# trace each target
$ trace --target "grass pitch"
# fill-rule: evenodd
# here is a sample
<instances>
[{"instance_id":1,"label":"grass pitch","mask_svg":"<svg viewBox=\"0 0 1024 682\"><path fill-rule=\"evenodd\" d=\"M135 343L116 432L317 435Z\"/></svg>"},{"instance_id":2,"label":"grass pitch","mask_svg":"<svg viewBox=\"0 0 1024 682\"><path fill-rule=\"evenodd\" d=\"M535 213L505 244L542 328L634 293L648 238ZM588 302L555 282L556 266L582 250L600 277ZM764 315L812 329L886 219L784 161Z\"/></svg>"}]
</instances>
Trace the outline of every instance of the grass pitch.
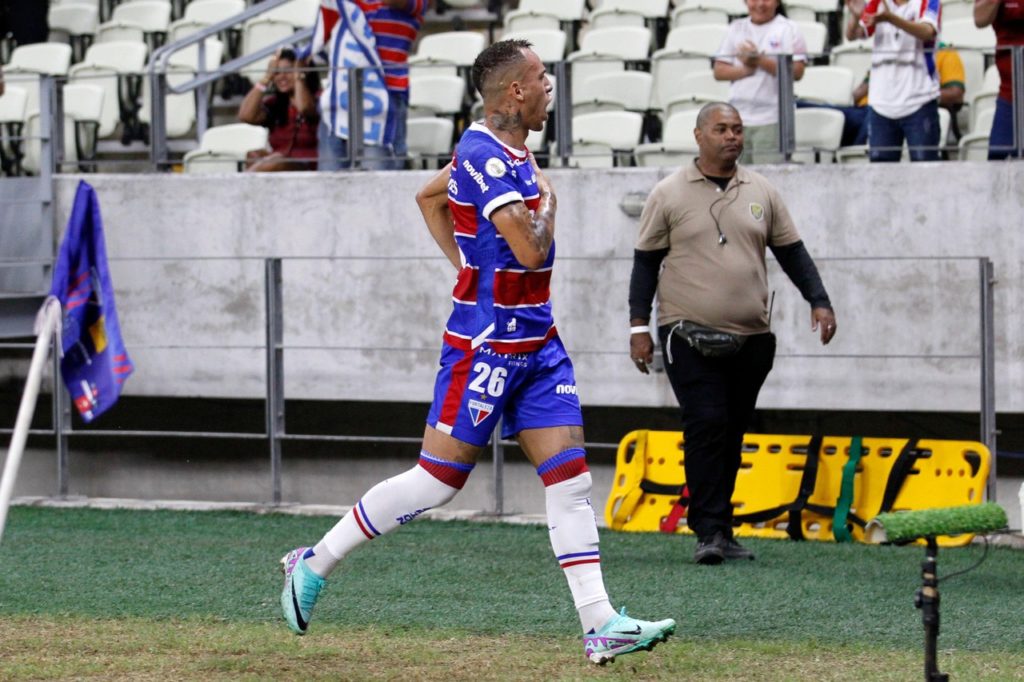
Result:
<instances>
[{"instance_id":1,"label":"grass pitch","mask_svg":"<svg viewBox=\"0 0 1024 682\"><path fill-rule=\"evenodd\" d=\"M13 508L0 552L0 679L262 680L294 675L315 679L471 680L624 679L723 680L919 680L923 673L923 627L911 600L919 582L923 548L748 540L759 560L705 568L690 563L694 539L602 531L603 567L612 602L644 618L674 617L680 624L676 636L650 653L627 656L602 669L583 660L575 612L543 527L422 520L368 544L343 563L323 593L307 637L292 636L279 617L277 559L292 546L314 542L335 519L219 512L151 512ZM1024 680L1024 553L994 547L979 569L941 584L940 670L962 680ZM939 577L974 564L983 549L939 549Z\"/></svg>"}]
</instances>

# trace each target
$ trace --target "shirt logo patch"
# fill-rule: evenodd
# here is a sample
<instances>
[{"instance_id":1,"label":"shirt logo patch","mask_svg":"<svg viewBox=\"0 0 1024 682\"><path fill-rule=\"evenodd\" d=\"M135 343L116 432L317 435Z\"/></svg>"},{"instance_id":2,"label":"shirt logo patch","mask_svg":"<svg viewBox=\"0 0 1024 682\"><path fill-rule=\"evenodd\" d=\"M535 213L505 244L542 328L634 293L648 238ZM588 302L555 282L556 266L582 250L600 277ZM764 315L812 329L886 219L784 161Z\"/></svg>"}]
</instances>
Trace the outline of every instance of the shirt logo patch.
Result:
<instances>
[{"instance_id":1,"label":"shirt logo patch","mask_svg":"<svg viewBox=\"0 0 1024 682\"><path fill-rule=\"evenodd\" d=\"M764 214L765 212L763 206L758 203L752 203L749 205L749 209L752 216L756 221L762 221L764 218Z\"/></svg>"},{"instance_id":2,"label":"shirt logo patch","mask_svg":"<svg viewBox=\"0 0 1024 682\"><path fill-rule=\"evenodd\" d=\"M468 409L474 426L478 426L494 411L494 406L483 402L472 399L468 401Z\"/></svg>"},{"instance_id":3,"label":"shirt logo patch","mask_svg":"<svg viewBox=\"0 0 1024 682\"><path fill-rule=\"evenodd\" d=\"M505 163L496 157L492 157L485 162L485 170L488 175L494 178L500 178L504 176L507 170Z\"/></svg>"}]
</instances>

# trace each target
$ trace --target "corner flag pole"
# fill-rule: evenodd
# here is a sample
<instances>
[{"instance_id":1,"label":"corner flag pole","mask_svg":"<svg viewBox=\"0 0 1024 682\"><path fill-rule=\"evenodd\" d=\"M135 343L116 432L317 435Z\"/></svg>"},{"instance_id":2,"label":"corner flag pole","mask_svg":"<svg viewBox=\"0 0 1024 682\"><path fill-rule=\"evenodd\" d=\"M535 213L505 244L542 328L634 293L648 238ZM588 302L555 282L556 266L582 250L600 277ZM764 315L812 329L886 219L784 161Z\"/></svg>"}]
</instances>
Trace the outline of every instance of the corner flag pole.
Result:
<instances>
[{"instance_id":1,"label":"corner flag pole","mask_svg":"<svg viewBox=\"0 0 1024 682\"><path fill-rule=\"evenodd\" d=\"M0 484L0 542L2 538L15 480L23 453L36 403L41 381L42 368L47 358L50 342L61 323L62 313L59 301L51 297L45 301L39 313L36 325L37 338L24 391L20 405Z\"/></svg>"}]
</instances>

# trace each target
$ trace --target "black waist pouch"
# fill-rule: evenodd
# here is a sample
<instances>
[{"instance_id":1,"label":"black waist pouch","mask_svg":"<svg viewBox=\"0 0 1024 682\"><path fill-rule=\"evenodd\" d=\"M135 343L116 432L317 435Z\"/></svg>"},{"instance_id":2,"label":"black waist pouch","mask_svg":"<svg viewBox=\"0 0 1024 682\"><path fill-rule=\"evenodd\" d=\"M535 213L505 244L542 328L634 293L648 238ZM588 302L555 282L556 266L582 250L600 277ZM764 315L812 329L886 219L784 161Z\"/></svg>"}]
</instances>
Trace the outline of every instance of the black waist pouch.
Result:
<instances>
[{"instance_id":1,"label":"black waist pouch","mask_svg":"<svg viewBox=\"0 0 1024 682\"><path fill-rule=\"evenodd\" d=\"M672 332L678 334L692 347L705 357L726 357L734 355L741 349L748 337L718 330L689 321L683 319L673 327Z\"/></svg>"}]
</instances>

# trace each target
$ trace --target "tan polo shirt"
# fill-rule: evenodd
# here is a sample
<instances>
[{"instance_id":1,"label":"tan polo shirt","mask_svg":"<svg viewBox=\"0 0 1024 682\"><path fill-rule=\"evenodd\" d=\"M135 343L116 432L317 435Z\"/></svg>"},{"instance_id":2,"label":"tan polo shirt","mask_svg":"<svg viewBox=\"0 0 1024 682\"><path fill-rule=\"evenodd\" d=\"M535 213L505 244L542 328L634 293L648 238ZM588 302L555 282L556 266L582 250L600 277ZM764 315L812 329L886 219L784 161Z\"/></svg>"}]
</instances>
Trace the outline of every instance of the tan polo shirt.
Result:
<instances>
[{"instance_id":1,"label":"tan polo shirt","mask_svg":"<svg viewBox=\"0 0 1024 682\"><path fill-rule=\"evenodd\" d=\"M636 250L670 249L662 265L657 292L659 325L671 324L684 319L728 332L747 335L768 332L768 288L765 259L766 247L792 244L800 239L789 213L776 189L760 174L739 165L725 192L704 177L693 162L656 184L644 207ZM720 245L716 220L728 242Z\"/></svg>"}]
</instances>

